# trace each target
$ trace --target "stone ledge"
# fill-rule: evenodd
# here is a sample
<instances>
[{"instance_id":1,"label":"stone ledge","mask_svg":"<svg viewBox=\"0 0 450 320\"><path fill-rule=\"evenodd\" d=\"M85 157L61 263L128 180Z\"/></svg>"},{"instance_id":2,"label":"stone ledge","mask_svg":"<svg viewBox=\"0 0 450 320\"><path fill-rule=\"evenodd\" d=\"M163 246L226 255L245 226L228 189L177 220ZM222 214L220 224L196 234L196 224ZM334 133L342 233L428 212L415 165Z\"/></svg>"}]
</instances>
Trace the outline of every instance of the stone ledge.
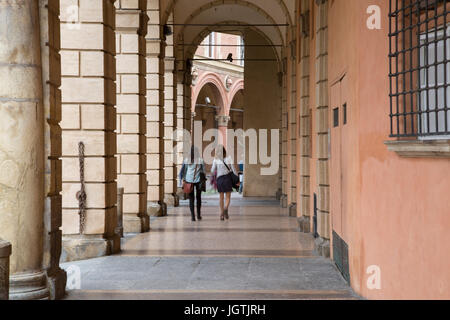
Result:
<instances>
[{"instance_id":1,"label":"stone ledge","mask_svg":"<svg viewBox=\"0 0 450 320\"><path fill-rule=\"evenodd\" d=\"M398 141L385 141L384 143L387 147L389 151L396 152L400 157L415 158L450 158L450 140L400 140Z\"/></svg>"}]
</instances>

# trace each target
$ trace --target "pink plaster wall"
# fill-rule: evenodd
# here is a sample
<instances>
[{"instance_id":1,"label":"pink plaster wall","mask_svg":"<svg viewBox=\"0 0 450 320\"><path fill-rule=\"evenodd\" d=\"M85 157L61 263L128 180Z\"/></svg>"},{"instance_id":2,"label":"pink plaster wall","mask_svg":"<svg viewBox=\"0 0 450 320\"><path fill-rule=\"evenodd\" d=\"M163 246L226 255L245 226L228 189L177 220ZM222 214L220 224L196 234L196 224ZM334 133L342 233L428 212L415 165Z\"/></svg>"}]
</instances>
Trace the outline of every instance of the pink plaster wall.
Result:
<instances>
[{"instance_id":1,"label":"pink plaster wall","mask_svg":"<svg viewBox=\"0 0 450 320\"><path fill-rule=\"evenodd\" d=\"M353 288L364 297L377 299L450 299L450 204L449 200L450 180L450 163L448 159L401 158L396 153L388 151L383 142L389 139L388 28L388 0L376 1L381 8L382 30L369 30L366 26L366 21L369 16L366 12L368 6L374 4L371 0L329 0L329 75L330 83L346 71L348 83L346 92L349 107L348 142L348 161L343 164L348 170L348 192L344 197L348 203L346 217L344 222L345 232L344 237L349 246L351 283ZM369 290L366 285L367 279L366 268L374 264L381 268L381 290Z\"/></svg>"}]
</instances>

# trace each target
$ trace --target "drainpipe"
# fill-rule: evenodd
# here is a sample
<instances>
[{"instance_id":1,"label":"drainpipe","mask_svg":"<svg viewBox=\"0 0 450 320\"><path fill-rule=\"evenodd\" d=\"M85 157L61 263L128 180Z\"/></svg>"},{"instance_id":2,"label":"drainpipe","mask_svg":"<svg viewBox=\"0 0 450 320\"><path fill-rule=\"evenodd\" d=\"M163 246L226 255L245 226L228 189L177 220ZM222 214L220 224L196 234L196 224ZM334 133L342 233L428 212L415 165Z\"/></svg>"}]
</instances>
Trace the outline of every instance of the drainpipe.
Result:
<instances>
[{"instance_id":1,"label":"drainpipe","mask_svg":"<svg viewBox=\"0 0 450 320\"><path fill-rule=\"evenodd\" d=\"M11 245L9 242L5 241L0 238L0 300L9 300L9 261L11 253Z\"/></svg>"}]
</instances>

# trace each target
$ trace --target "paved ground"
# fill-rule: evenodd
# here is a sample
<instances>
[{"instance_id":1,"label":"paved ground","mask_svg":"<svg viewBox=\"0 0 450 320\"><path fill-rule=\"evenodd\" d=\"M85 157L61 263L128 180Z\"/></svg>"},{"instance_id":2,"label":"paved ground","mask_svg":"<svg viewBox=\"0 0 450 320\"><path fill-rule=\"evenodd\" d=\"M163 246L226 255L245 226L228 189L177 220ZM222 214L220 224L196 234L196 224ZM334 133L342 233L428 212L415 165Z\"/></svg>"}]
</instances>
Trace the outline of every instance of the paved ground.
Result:
<instances>
[{"instance_id":1,"label":"paved ground","mask_svg":"<svg viewBox=\"0 0 450 320\"><path fill-rule=\"evenodd\" d=\"M311 236L298 233L295 218L291 218L279 207L278 202L268 199L244 199L234 196L233 206L230 210L230 220L225 222L219 221L216 196L209 196L204 199L203 210L204 219L200 222L191 222L189 211L184 200L181 207L170 209L167 217L151 219L151 232L127 237L124 241L122 254L118 255L63 264L63 269L75 264L81 271L81 290L69 290L67 299L271 299L352 299L357 298L330 260L317 257L312 253L313 243Z\"/></svg>"}]
</instances>

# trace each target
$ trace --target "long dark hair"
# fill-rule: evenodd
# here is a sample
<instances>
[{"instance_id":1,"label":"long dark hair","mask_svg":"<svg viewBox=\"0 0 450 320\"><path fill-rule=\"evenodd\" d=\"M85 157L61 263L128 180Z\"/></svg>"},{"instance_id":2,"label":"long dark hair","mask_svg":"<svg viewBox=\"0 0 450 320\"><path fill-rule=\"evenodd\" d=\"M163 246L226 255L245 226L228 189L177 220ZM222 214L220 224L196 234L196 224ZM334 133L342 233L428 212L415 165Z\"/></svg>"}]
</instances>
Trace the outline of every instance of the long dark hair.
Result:
<instances>
[{"instance_id":1,"label":"long dark hair","mask_svg":"<svg viewBox=\"0 0 450 320\"><path fill-rule=\"evenodd\" d=\"M200 158L199 151L197 147L193 146L191 146L191 150L190 157L191 163L194 163L195 160L199 158Z\"/></svg>"},{"instance_id":2,"label":"long dark hair","mask_svg":"<svg viewBox=\"0 0 450 320\"><path fill-rule=\"evenodd\" d=\"M224 146L222 145L218 145L216 148L216 158L220 159L222 160L226 158L226 150Z\"/></svg>"}]
</instances>

